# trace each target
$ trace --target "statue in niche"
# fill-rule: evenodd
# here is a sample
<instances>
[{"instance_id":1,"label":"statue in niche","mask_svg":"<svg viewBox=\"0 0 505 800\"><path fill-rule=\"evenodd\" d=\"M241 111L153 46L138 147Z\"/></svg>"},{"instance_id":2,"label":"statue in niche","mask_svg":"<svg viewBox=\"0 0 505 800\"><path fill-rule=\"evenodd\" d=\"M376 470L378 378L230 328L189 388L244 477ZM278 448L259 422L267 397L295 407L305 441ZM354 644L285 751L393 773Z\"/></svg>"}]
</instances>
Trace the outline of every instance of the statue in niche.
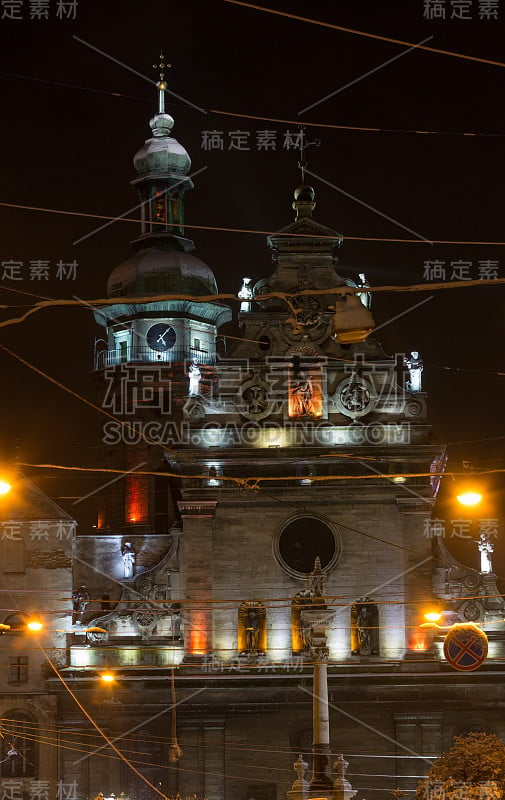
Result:
<instances>
[{"instance_id":1,"label":"statue in niche","mask_svg":"<svg viewBox=\"0 0 505 800\"><path fill-rule=\"evenodd\" d=\"M357 601L352 610L351 615L351 630L352 654L366 656L377 655L379 651L378 642L378 612L377 607L368 596Z\"/></svg>"},{"instance_id":2,"label":"statue in niche","mask_svg":"<svg viewBox=\"0 0 505 800\"><path fill-rule=\"evenodd\" d=\"M201 371L199 367L198 361L195 357L189 367L188 373L189 379L189 388L188 392L189 396L198 396L200 392Z\"/></svg>"},{"instance_id":3,"label":"statue in niche","mask_svg":"<svg viewBox=\"0 0 505 800\"><path fill-rule=\"evenodd\" d=\"M123 578L133 578L134 574L134 568L136 556L134 551L130 542L126 542L123 548L122 552L122 556L124 568Z\"/></svg>"},{"instance_id":4,"label":"statue in niche","mask_svg":"<svg viewBox=\"0 0 505 800\"><path fill-rule=\"evenodd\" d=\"M291 389L291 395L294 400L293 417L300 418L311 415L312 410L312 403L314 394L312 384L309 373L304 371L300 371L294 374L294 384Z\"/></svg>"},{"instance_id":5,"label":"statue in niche","mask_svg":"<svg viewBox=\"0 0 505 800\"><path fill-rule=\"evenodd\" d=\"M266 649L266 610L263 605L255 601L247 601L241 604L238 614L238 649L241 656L264 654Z\"/></svg>"},{"instance_id":6,"label":"statue in niche","mask_svg":"<svg viewBox=\"0 0 505 800\"><path fill-rule=\"evenodd\" d=\"M243 281L242 286L237 295L240 300L241 298L240 312L250 312L252 306L253 292L250 284L251 284L252 279L248 277L245 277L241 280Z\"/></svg>"},{"instance_id":7,"label":"statue in niche","mask_svg":"<svg viewBox=\"0 0 505 800\"><path fill-rule=\"evenodd\" d=\"M255 607L250 607L247 612L245 623L246 643L247 652L254 652L258 650L260 626L260 621L258 611Z\"/></svg>"},{"instance_id":8,"label":"statue in niche","mask_svg":"<svg viewBox=\"0 0 505 800\"><path fill-rule=\"evenodd\" d=\"M362 605L358 611L357 620L357 626L359 649L359 653L362 655L371 655L371 613L366 605Z\"/></svg>"},{"instance_id":9,"label":"statue in niche","mask_svg":"<svg viewBox=\"0 0 505 800\"><path fill-rule=\"evenodd\" d=\"M73 590L72 595L73 611L76 613L82 614L85 610L90 601L90 596L87 590L85 585L81 585L78 590Z\"/></svg>"},{"instance_id":10,"label":"statue in niche","mask_svg":"<svg viewBox=\"0 0 505 800\"><path fill-rule=\"evenodd\" d=\"M409 358L405 358L405 364L409 372L409 379L406 386L407 390L414 392L420 392L422 389L422 382L421 377L423 369L423 362L418 351L412 351Z\"/></svg>"},{"instance_id":11,"label":"statue in niche","mask_svg":"<svg viewBox=\"0 0 505 800\"><path fill-rule=\"evenodd\" d=\"M485 533L481 533L478 542L478 548L480 552L480 570L481 574L491 574L493 570L492 569L491 555L494 550L494 545L491 538L497 538L497 534Z\"/></svg>"}]
</instances>

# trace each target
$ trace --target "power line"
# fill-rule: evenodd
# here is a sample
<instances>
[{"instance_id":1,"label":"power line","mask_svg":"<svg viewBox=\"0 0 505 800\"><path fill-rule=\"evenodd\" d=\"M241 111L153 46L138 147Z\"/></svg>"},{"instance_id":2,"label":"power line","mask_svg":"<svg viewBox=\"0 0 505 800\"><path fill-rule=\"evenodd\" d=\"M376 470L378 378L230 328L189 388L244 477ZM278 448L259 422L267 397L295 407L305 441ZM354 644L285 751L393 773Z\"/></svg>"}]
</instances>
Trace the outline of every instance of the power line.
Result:
<instances>
[{"instance_id":1,"label":"power line","mask_svg":"<svg viewBox=\"0 0 505 800\"><path fill-rule=\"evenodd\" d=\"M223 0L226 2L252 9L295 20L368 38L409 47L455 58L501 67L505 67L505 63L484 58L441 49L393 38L349 28L342 26L310 18L304 17L290 13L249 3L242 0Z\"/></svg>"},{"instance_id":2,"label":"power line","mask_svg":"<svg viewBox=\"0 0 505 800\"><path fill-rule=\"evenodd\" d=\"M0 202L0 207L41 212L68 216L138 224L146 221L139 218L134 218L115 215L104 215L21 204ZM277 235L289 235L273 230L266 230L190 224L185 221L183 226L190 229L249 234L266 236ZM363 241L391 243L426 244L421 240L417 238L379 237L354 236L345 234L344 240ZM492 246L505 246L505 241L447 240L441 240L430 238L429 244L442 244ZM289 233L290 238L314 238L313 234ZM318 235L317 239L334 239L334 236ZM258 117L247 117L253 119L269 119ZM374 290L367 287L366 291ZM248 116L246 115L233 115L237 116Z\"/></svg>"}]
</instances>

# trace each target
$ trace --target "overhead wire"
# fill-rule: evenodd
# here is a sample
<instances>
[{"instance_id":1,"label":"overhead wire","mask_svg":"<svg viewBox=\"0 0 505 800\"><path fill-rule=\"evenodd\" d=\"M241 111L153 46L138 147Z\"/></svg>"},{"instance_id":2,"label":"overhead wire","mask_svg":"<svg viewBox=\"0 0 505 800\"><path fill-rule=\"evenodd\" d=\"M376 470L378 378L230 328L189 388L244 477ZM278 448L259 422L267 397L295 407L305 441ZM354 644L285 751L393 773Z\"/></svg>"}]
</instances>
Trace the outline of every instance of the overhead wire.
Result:
<instances>
[{"instance_id":1,"label":"overhead wire","mask_svg":"<svg viewBox=\"0 0 505 800\"><path fill-rule=\"evenodd\" d=\"M164 800L166 800L165 794L134 766L130 760L120 751L91 716L81 703L67 683L54 663L44 648L39 644L40 651L64 687L65 689L88 720L103 738L107 744L119 757L137 776L145 784Z\"/></svg>"},{"instance_id":2,"label":"overhead wire","mask_svg":"<svg viewBox=\"0 0 505 800\"><path fill-rule=\"evenodd\" d=\"M356 35L363 37L414 48L420 50L470 61L500 67L505 67L505 63L485 58L437 48L423 44L410 42L394 38L350 28L335 24L301 16L291 13L275 9L265 7L242 0L223 0L231 4L244 7L278 16L312 24L318 26Z\"/></svg>"},{"instance_id":3,"label":"overhead wire","mask_svg":"<svg viewBox=\"0 0 505 800\"><path fill-rule=\"evenodd\" d=\"M223 116L268 122L279 124L293 125L299 128L300 125L309 128L332 129L356 132L371 133L415 134L424 135L454 136L477 137L492 137L501 138L505 136L505 133L494 133L455 131L439 131L418 129L396 128L373 126L365 126L338 124L316 122L298 118L298 119L281 118L248 114L218 109L210 109L211 113ZM397 241L410 241L414 242L420 240L404 240ZM355 237L345 237L348 238L357 238Z\"/></svg>"},{"instance_id":4,"label":"overhead wire","mask_svg":"<svg viewBox=\"0 0 505 800\"><path fill-rule=\"evenodd\" d=\"M391 243L457 245L505 246L505 241L478 240L450 240L436 239L422 240L418 238L378 237L358 236L345 234L344 240L363 241ZM23 204L0 202L1 207L42 212L68 216L138 224L144 222L142 219L115 215L103 215L92 213L73 211ZM282 232L271 230L265 230L220 226L198 225L184 221L184 228L199 230L206 230L220 232L238 233L268 236L283 236ZM289 233L290 238L313 238L313 234ZM335 239L334 235L321 234L317 239Z\"/></svg>"},{"instance_id":5,"label":"overhead wire","mask_svg":"<svg viewBox=\"0 0 505 800\"><path fill-rule=\"evenodd\" d=\"M411 128L398 128L371 126L364 126L311 122L305 121L304 125L308 127L315 127L344 130L359 132L409 134L448 136L482 137L499 138L505 137L505 133L484 131L436 130L426 130ZM69 84L34 76L0 72L1 76L17 78L27 81L35 81L49 85L53 85L112 96L116 97L146 101L145 97L127 95L127 94L74 84ZM235 117L239 117L291 124L299 126L300 120L288 120L248 115L210 108L209 113ZM171 105L183 105L177 103L172 96Z\"/></svg>"},{"instance_id":6,"label":"overhead wire","mask_svg":"<svg viewBox=\"0 0 505 800\"><path fill-rule=\"evenodd\" d=\"M434 52L442 53L446 55L454 55L461 58L468 58L474 61L481 61L485 63L494 64L500 66L505 66L505 65L499 62L493 62L489 60L485 59L479 59L475 57L467 56L462 55L440 50L433 48L422 48L424 49L431 50ZM353 31L349 29L344 29L340 27L340 29L348 31L354 33L360 33L360 35L368 35L374 38L381 38L387 41L391 41L399 43L403 43L396 40L389 39L386 37L380 37L369 34L365 34L361 32ZM279 13L281 12L276 12L269 9L263 9L258 6L253 6L256 8L265 11L269 11L272 13ZM252 4L246 3L239 3L237 4L253 7ZM156 790L156 787L153 786L140 775L140 776L149 785ZM237 2L237 0L228 0L228 2ZM318 24L326 24L316 22L313 20L309 20ZM303 18L298 18L304 21L310 21ZM379 776L382 777L395 777L393 776ZM242 776L230 776L233 777L244 777ZM164 796L161 792L157 792L163 796ZM217 774L221 775L221 773L212 773ZM332 27L339 27L337 26L329 26ZM430 290L434 287L430 287L429 286ZM58 674L57 670L53 667L57 673ZM419 777L417 776L409 776L412 777ZM289 16L295 16L293 15L286 15ZM407 777L405 776L398 776L401 777ZM90 719L89 715L87 719ZM488 284L487 280L485 283ZM249 778L246 779L250 780Z\"/></svg>"}]
</instances>

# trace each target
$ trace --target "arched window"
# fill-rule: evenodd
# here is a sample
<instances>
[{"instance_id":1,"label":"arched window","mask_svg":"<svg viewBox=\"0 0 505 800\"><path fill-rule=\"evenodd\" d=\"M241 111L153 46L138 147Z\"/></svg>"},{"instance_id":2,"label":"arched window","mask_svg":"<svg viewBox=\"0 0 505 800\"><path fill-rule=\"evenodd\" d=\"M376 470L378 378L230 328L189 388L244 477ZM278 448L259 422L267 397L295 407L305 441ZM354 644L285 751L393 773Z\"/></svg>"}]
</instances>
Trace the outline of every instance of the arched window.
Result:
<instances>
[{"instance_id":1,"label":"arched window","mask_svg":"<svg viewBox=\"0 0 505 800\"><path fill-rule=\"evenodd\" d=\"M26 713L13 710L6 713L2 720L2 728L3 738L1 742L1 768L0 772L2 778L32 778L37 776L37 755L36 740L38 736L38 727L35 719Z\"/></svg>"}]
</instances>

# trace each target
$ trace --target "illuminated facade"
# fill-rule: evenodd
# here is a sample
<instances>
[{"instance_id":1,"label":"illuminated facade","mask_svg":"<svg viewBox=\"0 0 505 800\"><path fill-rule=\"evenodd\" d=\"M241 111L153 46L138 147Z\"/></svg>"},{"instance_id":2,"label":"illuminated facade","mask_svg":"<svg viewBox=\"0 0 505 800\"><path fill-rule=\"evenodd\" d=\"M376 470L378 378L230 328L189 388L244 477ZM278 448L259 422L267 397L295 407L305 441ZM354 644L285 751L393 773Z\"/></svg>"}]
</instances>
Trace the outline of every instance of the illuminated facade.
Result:
<instances>
[{"instance_id":1,"label":"illuminated facade","mask_svg":"<svg viewBox=\"0 0 505 800\"><path fill-rule=\"evenodd\" d=\"M107 423L104 449L110 466L129 471L124 480L110 482L97 534L77 536L74 586L85 585L92 599L70 644L67 676L72 688L111 738L123 737L123 750L164 793L248 800L281 800L293 782L292 762L299 753L309 756L311 733L311 671L303 612L311 598L306 582L318 556L327 577L327 603L335 612L328 636L333 751L351 755L354 785L385 798L393 787L410 791L427 769L424 757L439 752L464 725L488 726L501 732L498 714L485 712L487 672L465 708L461 703L466 682L442 663L438 643L420 625L433 592L453 607L457 591L476 592L483 579L460 567L425 534L439 480L430 473L443 470L444 448L433 441L420 379L409 382L403 361L386 354L377 340L349 331L344 342L334 332L346 288L371 288L339 273L338 256L343 236L315 220L313 189L303 185L295 192L293 221L267 240L273 257L269 277L248 279L238 314L240 337L223 357L215 347L219 326L231 320L232 310L214 298L218 290L211 269L190 253L194 244L184 236L184 192L191 187L189 155L171 135L173 120L161 108L151 123L153 134L135 157L136 187L143 202L143 224L133 257L112 271L108 284L109 305L96 312L96 321L106 329L102 348L96 352L96 375L104 406L116 418ZM115 789L136 798L154 798L152 790L122 764L94 754L78 758L62 750L60 768L90 796ZM184 755L178 762L170 761L169 688L172 666L176 671L179 737ZM59 722L67 732L90 729L66 694L59 690ZM111 690L96 685L100 667L114 669L117 679ZM481 606L482 620L493 621L501 613L501 602ZM354 310L370 309L370 293L363 291ZM384 759L385 769L372 768L365 752Z\"/></svg>"},{"instance_id":2,"label":"illuminated facade","mask_svg":"<svg viewBox=\"0 0 505 800\"><path fill-rule=\"evenodd\" d=\"M72 595L72 557L76 523L69 515L17 470L11 479L12 490L0 498L0 584L2 601L0 611L0 732L0 779L4 797L30 797L38 790L45 789L49 796L56 796L58 779L58 751L54 745L57 725L57 704L55 696L50 693L46 680L53 673L45 652L56 668L66 666L66 644L73 628ZM40 623L40 630L29 630L27 625L34 622Z\"/></svg>"}]
</instances>

